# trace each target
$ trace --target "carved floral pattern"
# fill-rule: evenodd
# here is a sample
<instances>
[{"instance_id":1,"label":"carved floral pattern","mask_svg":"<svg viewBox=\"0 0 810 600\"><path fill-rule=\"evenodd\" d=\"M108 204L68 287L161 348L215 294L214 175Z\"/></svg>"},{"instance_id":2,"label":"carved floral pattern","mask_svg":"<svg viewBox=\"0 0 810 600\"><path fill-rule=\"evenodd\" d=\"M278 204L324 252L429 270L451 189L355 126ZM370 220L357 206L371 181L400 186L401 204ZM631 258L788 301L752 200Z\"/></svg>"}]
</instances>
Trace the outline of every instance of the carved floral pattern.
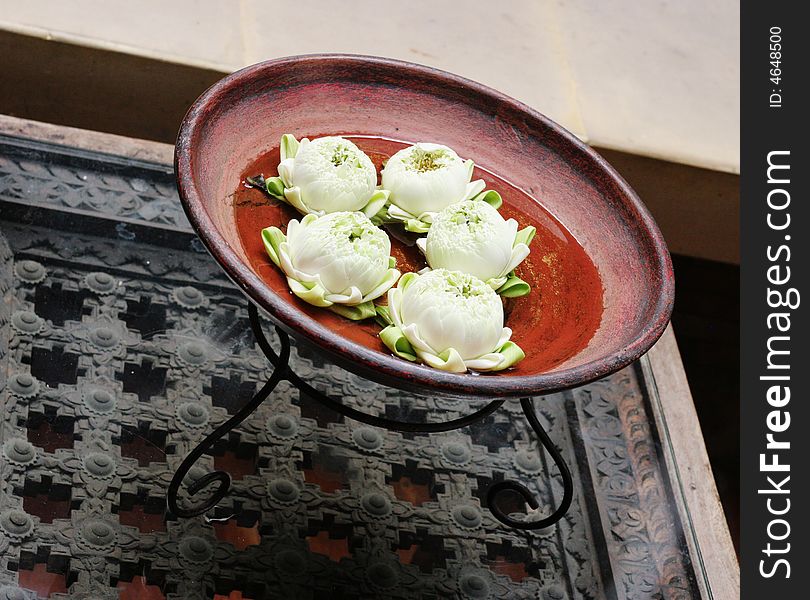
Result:
<instances>
[{"instance_id":1,"label":"carved floral pattern","mask_svg":"<svg viewBox=\"0 0 810 600\"><path fill-rule=\"evenodd\" d=\"M236 526L258 528L261 543L240 549L218 538L218 527L202 518L164 521L166 487L182 457L212 428L224 422L272 372L248 329L245 302L213 261L193 244L166 168L61 150L0 143L0 203L36 203L31 210L76 223L76 210L176 227L172 248L162 246L163 237L129 239L130 228L107 228L102 236L0 220L0 443L43 439L57 446L9 444L16 460L0 460L0 511L21 510L30 494L69 499L70 511L52 518L32 517L30 536L0 535L0 585L15 586L18 571L44 555L54 570L72 574L70 591L56 598L117 598L110 583L142 575L171 599L195 599L239 589L246 598L297 597L434 598L602 599L614 587L619 598L692 598L690 567L679 532L671 527L674 511L656 455L636 373L631 369L575 392L536 399L541 419L562 451L577 480L573 507L556 528L527 535L501 526L483 504L489 482L508 476L526 483L546 505L555 505L562 493L561 479L538 450L522 415L504 408L474 427L442 434L410 435L369 428L319 408L284 381L213 457L203 458L188 476L195 480L228 456L244 468L212 516L221 520L237 512ZM451 419L474 409L469 402L420 397L367 382L303 350L293 348L292 368L315 386L364 411L404 419ZM8 379L24 374L38 383L35 394L13 393ZM23 319L13 327L12 315L36 315L41 320ZM24 274L13 268L24 261L34 261Z\"/></svg>"}]
</instances>

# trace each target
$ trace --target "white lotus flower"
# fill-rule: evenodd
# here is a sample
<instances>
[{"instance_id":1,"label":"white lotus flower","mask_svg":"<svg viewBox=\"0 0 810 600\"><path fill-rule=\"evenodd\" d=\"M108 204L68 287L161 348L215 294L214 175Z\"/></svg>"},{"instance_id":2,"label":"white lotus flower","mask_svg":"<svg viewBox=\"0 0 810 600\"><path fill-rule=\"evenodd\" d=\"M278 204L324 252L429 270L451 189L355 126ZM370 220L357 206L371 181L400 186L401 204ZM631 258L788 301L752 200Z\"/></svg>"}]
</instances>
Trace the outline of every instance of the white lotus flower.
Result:
<instances>
[{"instance_id":1,"label":"white lotus flower","mask_svg":"<svg viewBox=\"0 0 810 600\"><path fill-rule=\"evenodd\" d=\"M395 268L395 259L390 256L391 246L389 238L361 212L337 212L321 216L308 214L301 221L291 220L288 224L286 237L276 226L262 230L263 241L271 260L285 272L291 291L298 297L315 306L326 307L350 319L358 320L376 315L372 300L387 292L401 276Z\"/></svg>"},{"instance_id":2,"label":"white lotus flower","mask_svg":"<svg viewBox=\"0 0 810 600\"><path fill-rule=\"evenodd\" d=\"M416 243L425 256L430 267L461 271L483 280L498 292L510 297L527 294L530 290L529 285L517 278L512 272L529 254L529 244L536 231L532 225L518 232L518 222L513 219L505 220L496 209L487 203L474 200L466 200L450 205L436 215L426 237L418 239Z\"/></svg>"},{"instance_id":3,"label":"white lotus flower","mask_svg":"<svg viewBox=\"0 0 810 600\"><path fill-rule=\"evenodd\" d=\"M382 188L389 192L388 220L402 222L409 231L423 233L428 230L435 214L454 202L477 197L500 204L500 196L495 192L484 193L484 180L471 181L474 165L472 160L463 160L449 147L437 144L420 142L397 152L387 162L382 172Z\"/></svg>"},{"instance_id":4,"label":"white lotus flower","mask_svg":"<svg viewBox=\"0 0 810 600\"><path fill-rule=\"evenodd\" d=\"M397 287L388 291L388 309L380 310L381 316L390 318L391 324L379 334L387 347L398 356L411 360L418 360L434 368L452 372L464 372L470 369L478 371L498 371L513 365L524 358L524 352L510 340L512 330L503 326L504 314L501 300L491 287L476 277L461 272L436 269L423 274L407 273L401 278Z\"/></svg>"},{"instance_id":5,"label":"white lotus flower","mask_svg":"<svg viewBox=\"0 0 810 600\"><path fill-rule=\"evenodd\" d=\"M341 137L324 137L311 140L304 138L299 142L291 134L284 134L281 141L280 153L281 161L278 167L279 177L268 178L265 182L267 193L290 204L303 214L324 214L343 211L361 211L371 218L386 204L388 192L377 188L377 172L370 158L352 142Z\"/></svg>"}]
</instances>

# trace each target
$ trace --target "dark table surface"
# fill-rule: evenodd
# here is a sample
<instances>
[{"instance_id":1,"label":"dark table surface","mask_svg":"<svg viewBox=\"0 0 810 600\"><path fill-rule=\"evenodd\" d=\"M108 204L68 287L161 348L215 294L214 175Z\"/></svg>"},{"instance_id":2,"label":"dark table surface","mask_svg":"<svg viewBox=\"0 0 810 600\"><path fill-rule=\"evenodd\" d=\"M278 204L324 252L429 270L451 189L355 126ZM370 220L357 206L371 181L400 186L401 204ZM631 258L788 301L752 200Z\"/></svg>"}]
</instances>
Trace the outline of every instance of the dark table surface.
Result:
<instances>
[{"instance_id":1,"label":"dark table surface","mask_svg":"<svg viewBox=\"0 0 810 600\"><path fill-rule=\"evenodd\" d=\"M216 467L234 475L232 493L206 518L177 519L166 512L165 491L179 462L207 433L245 403L272 371L250 334L245 300L204 250L183 217L170 166L15 137L0 137L0 548L0 598L150 599L379 598L673 599L727 597L714 592L666 427L661 427L660 400L647 358L615 375L579 389L535 399L540 418L574 473L575 489L572 509L557 526L535 533L513 531L494 520L485 503L487 486L506 477L522 481L541 498L541 513L560 501L560 475L538 449L517 402L510 402L483 421L459 431L430 435L393 433L362 425L323 408L282 381L268 401L191 472L195 478ZM385 388L347 373L308 350L293 348L292 368L316 387L363 411L400 419L438 421L463 416L478 405L469 401L422 397ZM513 511L526 512L525 504L515 499Z\"/></svg>"}]
</instances>

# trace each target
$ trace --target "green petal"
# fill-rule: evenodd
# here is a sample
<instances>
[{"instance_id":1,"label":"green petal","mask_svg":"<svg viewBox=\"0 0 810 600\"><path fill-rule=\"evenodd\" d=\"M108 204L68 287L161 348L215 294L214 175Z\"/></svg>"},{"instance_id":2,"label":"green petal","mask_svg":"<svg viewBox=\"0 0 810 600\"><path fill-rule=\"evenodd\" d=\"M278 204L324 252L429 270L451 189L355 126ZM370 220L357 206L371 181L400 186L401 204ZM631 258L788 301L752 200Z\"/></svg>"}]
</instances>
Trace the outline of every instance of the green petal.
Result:
<instances>
[{"instance_id":1,"label":"green petal","mask_svg":"<svg viewBox=\"0 0 810 600\"><path fill-rule=\"evenodd\" d=\"M383 216L387 215L386 206L390 192L386 190L378 189L371 197L366 205L362 210L363 213L373 221L376 217L381 224Z\"/></svg>"},{"instance_id":2,"label":"green petal","mask_svg":"<svg viewBox=\"0 0 810 600\"><path fill-rule=\"evenodd\" d=\"M375 321L383 328L387 327L393 324L393 320L390 315L390 311L388 306L378 305L375 306L376 314Z\"/></svg>"},{"instance_id":3,"label":"green petal","mask_svg":"<svg viewBox=\"0 0 810 600\"><path fill-rule=\"evenodd\" d=\"M468 370L458 351L453 348L450 348L437 355L438 361L428 361L428 356L423 353L422 357L429 366L443 371L459 373L465 372Z\"/></svg>"},{"instance_id":4,"label":"green petal","mask_svg":"<svg viewBox=\"0 0 810 600\"><path fill-rule=\"evenodd\" d=\"M294 158L296 155L300 145L294 136L290 134L284 134L281 139L280 154L281 161L285 160L288 158Z\"/></svg>"},{"instance_id":5,"label":"green petal","mask_svg":"<svg viewBox=\"0 0 810 600\"><path fill-rule=\"evenodd\" d=\"M311 212L302 200L299 186L294 186L293 188L284 188L284 199L302 214L306 215Z\"/></svg>"},{"instance_id":6,"label":"green petal","mask_svg":"<svg viewBox=\"0 0 810 600\"><path fill-rule=\"evenodd\" d=\"M509 274L506 282L495 291L500 295L504 297L513 298L524 296L530 293L531 289L530 285L518 277L513 272Z\"/></svg>"},{"instance_id":7,"label":"green petal","mask_svg":"<svg viewBox=\"0 0 810 600\"><path fill-rule=\"evenodd\" d=\"M276 227L270 227L263 229L261 233L264 246L269 256L276 266L280 266L280 261L279 257L280 253L280 245L286 241L286 236Z\"/></svg>"},{"instance_id":8,"label":"green petal","mask_svg":"<svg viewBox=\"0 0 810 600\"><path fill-rule=\"evenodd\" d=\"M412 347L399 328L391 324L379 333L380 337L384 344L398 357L411 361L416 361L417 357L415 352Z\"/></svg>"},{"instance_id":9,"label":"green petal","mask_svg":"<svg viewBox=\"0 0 810 600\"><path fill-rule=\"evenodd\" d=\"M519 346L513 342L511 341L505 343L498 352L500 354L504 356L505 360L493 370L502 370L514 365L525 358L525 354Z\"/></svg>"},{"instance_id":10,"label":"green petal","mask_svg":"<svg viewBox=\"0 0 810 600\"><path fill-rule=\"evenodd\" d=\"M396 266L396 258L393 256L389 256L389 269L397 267Z\"/></svg>"},{"instance_id":11,"label":"green petal","mask_svg":"<svg viewBox=\"0 0 810 600\"><path fill-rule=\"evenodd\" d=\"M408 231L416 233L425 233L429 232L430 224L429 224L417 219L410 219L405 223L404 228Z\"/></svg>"},{"instance_id":12,"label":"green petal","mask_svg":"<svg viewBox=\"0 0 810 600\"><path fill-rule=\"evenodd\" d=\"M419 277L418 273L412 272L408 272L401 276L397 288L404 291L415 279Z\"/></svg>"},{"instance_id":13,"label":"green petal","mask_svg":"<svg viewBox=\"0 0 810 600\"><path fill-rule=\"evenodd\" d=\"M280 177L270 177L265 180L265 189L269 195L279 200L286 201L284 194L284 183Z\"/></svg>"},{"instance_id":14,"label":"green petal","mask_svg":"<svg viewBox=\"0 0 810 600\"><path fill-rule=\"evenodd\" d=\"M380 226L384 224L389 223L396 222L388 215L388 204L385 204L374 216L370 217L371 222L376 226Z\"/></svg>"},{"instance_id":15,"label":"green petal","mask_svg":"<svg viewBox=\"0 0 810 600\"><path fill-rule=\"evenodd\" d=\"M301 282L288 276L287 281L291 290L295 295L311 305L319 307L329 307L334 304L326 299L325 296L327 293L323 287L317 284Z\"/></svg>"},{"instance_id":16,"label":"green petal","mask_svg":"<svg viewBox=\"0 0 810 600\"><path fill-rule=\"evenodd\" d=\"M357 321L373 317L377 315L373 301L368 301L357 305L333 304L329 307L330 310L348 319Z\"/></svg>"},{"instance_id":17,"label":"green petal","mask_svg":"<svg viewBox=\"0 0 810 600\"><path fill-rule=\"evenodd\" d=\"M305 227L316 221L319 218L317 214L309 213L305 215L300 221L301 227Z\"/></svg>"},{"instance_id":18,"label":"green petal","mask_svg":"<svg viewBox=\"0 0 810 600\"><path fill-rule=\"evenodd\" d=\"M500 208L502 204L502 199L500 195L497 191L493 190L485 190L476 196L474 200L486 202L496 209Z\"/></svg>"},{"instance_id":19,"label":"green petal","mask_svg":"<svg viewBox=\"0 0 810 600\"><path fill-rule=\"evenodd\" d=\"M534 237L536 233L536 228L532 226L527 226L527 227L517 232L513 246L522 243L528 246Z\"/></svg>"}]
</instances>

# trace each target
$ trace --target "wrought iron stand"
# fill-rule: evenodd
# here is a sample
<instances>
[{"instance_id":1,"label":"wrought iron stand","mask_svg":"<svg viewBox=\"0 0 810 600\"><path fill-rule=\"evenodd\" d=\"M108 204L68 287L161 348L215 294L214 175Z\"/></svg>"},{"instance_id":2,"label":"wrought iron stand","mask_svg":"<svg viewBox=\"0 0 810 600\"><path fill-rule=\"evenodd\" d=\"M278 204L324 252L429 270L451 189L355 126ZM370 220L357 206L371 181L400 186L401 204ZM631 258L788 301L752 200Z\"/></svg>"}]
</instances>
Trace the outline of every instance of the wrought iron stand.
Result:
<instances>
[{"instance_id":1,"label":"wrought iron stand","mask_svg":"<svg viewBox=\"0 0 810 600\"><path fill-rule=\"evenodd\" d=\"M275 368L273 374L245 406L211 433L187 455L177 470L168 488L167 501L169 510L179 517L186 518L200 515L215 507L228 493L231 485L231 476L223 471L212 471L187 486L188 493L193 496L215 482L219 485L204 502L190 509L181 508L178 503L178 492L181 484L193 465L220 440L252 414L282 380L287 380L308 396L348 418L394 431L428 433L445 432L467 426L492 413L502 405L505 400L494 400L481 409L469 415L441 423L419 423L396 421L358 411L316 390L292 371L289 366L290 348L289 336L280 329L275 328L281 344L280 353L275 351L264 334L255 304L249 303L249 315L252 331L262 351ZM511 527L523 530L533 530L545 528L555 524L564 516L571 504L573 487L570 471L539 421L531 400L525 398L520 401L522 409L531 427L557 466L563 479L564 491L562 501L553 513L539 520L517 520L504 513L498 506L498 495L510 490L519 494L532 509L539 509L539 504L528 488L517 482L505 480L492 484L487 493L488 508L498 520Z\"/></svg>"}]
</instances>

